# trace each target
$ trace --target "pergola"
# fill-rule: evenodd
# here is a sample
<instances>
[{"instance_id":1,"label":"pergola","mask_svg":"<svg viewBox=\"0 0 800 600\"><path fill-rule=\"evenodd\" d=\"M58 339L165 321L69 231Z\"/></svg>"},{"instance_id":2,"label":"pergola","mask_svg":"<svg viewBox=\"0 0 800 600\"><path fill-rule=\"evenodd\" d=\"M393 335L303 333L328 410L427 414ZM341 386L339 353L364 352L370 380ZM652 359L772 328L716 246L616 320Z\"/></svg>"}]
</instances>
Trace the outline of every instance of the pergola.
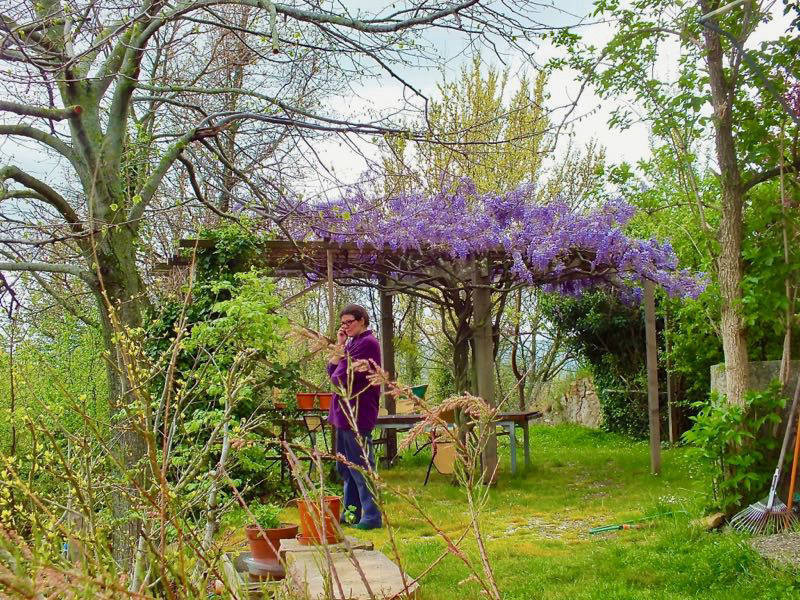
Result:
<instances>
[{"instance_id":1,"label":"pergola","mask_svg":"<svg viewBox=\"0 0 800 600\"><path fill-rule=\"evenodd\" d=\"M494 355L491 307L491 294L496 288L490 274L510 267L511 257L502 247L456 260L442 250L422 244L418 249L398 249L326 240L316 241L269 240L261 242L255 263L273 270L277 276L304 278L314 283L294 298L323 285L327 285L330 335L335 335L336 312L334 304L334 285L367 286L377 289L379 294L382 359L384 369L395 379L393 295L397 293L412 293L424 296L424 290L434 285L443 274L452 275L455 269L472 295L473 313L474 360L478 395L491 406L495 406L493 367ZM660 472L660 435L655 320L654 283L644 279L644 290L651 466L652 473ZM557 273L544 272L538 280L517 284L517 286L553 284L589 276L606 280L612 284L619 283L619 273L610 265L596 264L593 253L576 249L565 259ZM184 254L170 259L164 266L168 268L192 263L185 255L187 250L196 250L213 246L213 241L205 239L184 239L179 242ZM496 473L497 457L496 438L492 435L484 452L484 468L486 473ZM396 452L396 433L390 429L386 452L392 457ZM396 413L394 398L388 395L384 398L386 410L391 415Z\"/></svg>"}]
</instances>

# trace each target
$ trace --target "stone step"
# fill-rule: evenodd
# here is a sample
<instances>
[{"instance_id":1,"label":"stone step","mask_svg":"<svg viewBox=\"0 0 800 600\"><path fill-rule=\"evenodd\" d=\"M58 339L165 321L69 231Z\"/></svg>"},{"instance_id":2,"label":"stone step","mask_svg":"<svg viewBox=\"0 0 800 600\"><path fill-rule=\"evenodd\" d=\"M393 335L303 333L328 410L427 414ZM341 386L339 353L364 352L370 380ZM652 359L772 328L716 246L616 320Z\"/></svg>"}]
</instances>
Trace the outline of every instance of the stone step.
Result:
<instances>
[{"instance_id":1,"label":"stone step","mask_svg":"<svg viewBox=\"0 0 800 600\"><path fill-rule=\"evenodd\" d=\"M357 600L399 598L417 599L418 583L404 573L385 555L379 551L363 549L355 549L351 553L339 551L330 553L330 560L319 546L310 551L305 547L300 551L289 551L285 552L286 562L286 576L285 583L289 592L292 597L305 600ZM355 568L356 561L364 576Z\"/></svg>"}]
</instances>

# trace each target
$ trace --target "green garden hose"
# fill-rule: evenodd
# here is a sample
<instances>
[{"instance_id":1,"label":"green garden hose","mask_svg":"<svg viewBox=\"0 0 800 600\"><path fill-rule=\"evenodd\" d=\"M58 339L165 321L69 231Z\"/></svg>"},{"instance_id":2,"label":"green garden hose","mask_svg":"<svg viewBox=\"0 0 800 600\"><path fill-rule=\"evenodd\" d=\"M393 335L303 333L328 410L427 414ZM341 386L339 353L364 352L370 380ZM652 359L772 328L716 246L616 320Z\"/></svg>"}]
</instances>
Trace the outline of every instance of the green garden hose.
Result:
<instances>
[{"instance_id":1,"label":"green garden hose","mask_svg":"<svg viewBox=\"0 0 800 600\"><path fill-rule=\"evenodd\" d=\"M684 510L679 510L659 514L635 520L628 521L618 524L601 526L592 528L588 531L591 535L612 531L634 529L642 528L644 522L663 517L672 516L678 514L689 514Z\"/></svg>"}]
</instances>

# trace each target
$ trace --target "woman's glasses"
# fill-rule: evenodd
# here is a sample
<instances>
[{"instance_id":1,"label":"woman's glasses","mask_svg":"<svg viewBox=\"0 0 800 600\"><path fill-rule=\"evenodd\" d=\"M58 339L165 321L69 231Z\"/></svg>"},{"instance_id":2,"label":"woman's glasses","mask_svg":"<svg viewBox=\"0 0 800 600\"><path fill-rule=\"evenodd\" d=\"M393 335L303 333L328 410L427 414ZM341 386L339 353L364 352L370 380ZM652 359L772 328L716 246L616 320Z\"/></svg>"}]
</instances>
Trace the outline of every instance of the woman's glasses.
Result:
<instances>
[{"instance_id":1,"label":"woman's glasses","mask_svg":"<svg viewBox=\"0 0 800 600\"><path fill-rule=\"evenodd\" d=\"M359 319L351 319L347 320L342 320L341 323L342 326L348 326L353 323L357 321Z\"/></svg>"}]
</instances>

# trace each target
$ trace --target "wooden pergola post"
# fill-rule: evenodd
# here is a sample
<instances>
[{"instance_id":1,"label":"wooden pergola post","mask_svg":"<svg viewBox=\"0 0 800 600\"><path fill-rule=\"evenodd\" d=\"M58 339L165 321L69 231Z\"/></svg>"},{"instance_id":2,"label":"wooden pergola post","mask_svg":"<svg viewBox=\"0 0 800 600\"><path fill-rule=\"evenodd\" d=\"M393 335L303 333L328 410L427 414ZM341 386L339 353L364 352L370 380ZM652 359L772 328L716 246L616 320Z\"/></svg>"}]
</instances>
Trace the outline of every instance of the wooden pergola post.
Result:
<instances>
[{"instance_id":1,"label":"wooden pergola post","mask_svg":"<svg viewBox=\"0 0 800 600\"><path fill-rule=\"evenodd\" d=\"M382 367L393 381L396 377L394 343L393 297L386 288L387 278L383 276L379 280L379 289L380 313ZM389 428L385 431L386 439L386 456L387 466L391 465L397 453L397 430ZM384 394L385 407L389 415L396 415L396 397Z\"/></svg>"},{"instance_id":2,"label":"wooden pergola post","mask_svg":"<svg viewBox=\"0 0 800 600\"><path fill-rule=\"evenodd\" d=\"M328 329L328 336L335 341L338 327L336 316L336 312L334 292L333 261L333 251L329 249L326 252L327 284L328 308L328 316L329 320Z\"/></svg>"},{"instance_id":3,"label":"wooden pergola post","mask_svg":"<svg viewBox=\"0 0 800 600\"><path fill-rule=\"evenodd\" d=\"M478 395L491 406L495 406L493 366L494 359L491 312L491 294L487 269L483 260L476 260L474 264L473 281L473 290L475 358L475 365ZM484 483L491 484L496 480L498 460L496 432L491 424L491 428L483 454L483 475Z\"/></svg>"},{"instance_id":4,"label":"wooden pergola post","mask_svg":"<svg viewBox=\"0 0 800 600\"><path fill-rule=\"evenodd\" d=\"M334 289L334 270L333 251L327 248L326 253L327 289L328 315L328 337L335 342L337 338L337 332L339 324L336 315L336 311ZM337 442L334 428L331 430L331 451L334 456L337 454ZM338 471L334 462L329 475L332 481L340 481Z\"/></svg>"},{"instance_id":5,"label":"wooden pergola post","mask_svg":"<svg viewBox=\"0 0 800 600\"><path fill-rule=\"evenodd\" d=\"M660 436L660 422L658 388L657 354L655 318L655 300L654 285L652 281L644 280L644 289L645 326L646 336L646 356L648 391L648 412L650 443L651 474L659 474L661 467Z\"/></svg>"},{"instance_id":6,"label":"wooden pergola post","mask_svg":"<svg viewBox=\"0 0 800 600\"><path fill-rule=\"evenodd\" d=\"M665 307L664 316L664 332L666 361L665 365L666 375L666 390L668 417L668 434L670 445L675 444L680 434L678 427L678 414L672 398L672 382L669 359L670 353L670 338L668 318L668 311Z\"/></svg>"}]
</instances>

